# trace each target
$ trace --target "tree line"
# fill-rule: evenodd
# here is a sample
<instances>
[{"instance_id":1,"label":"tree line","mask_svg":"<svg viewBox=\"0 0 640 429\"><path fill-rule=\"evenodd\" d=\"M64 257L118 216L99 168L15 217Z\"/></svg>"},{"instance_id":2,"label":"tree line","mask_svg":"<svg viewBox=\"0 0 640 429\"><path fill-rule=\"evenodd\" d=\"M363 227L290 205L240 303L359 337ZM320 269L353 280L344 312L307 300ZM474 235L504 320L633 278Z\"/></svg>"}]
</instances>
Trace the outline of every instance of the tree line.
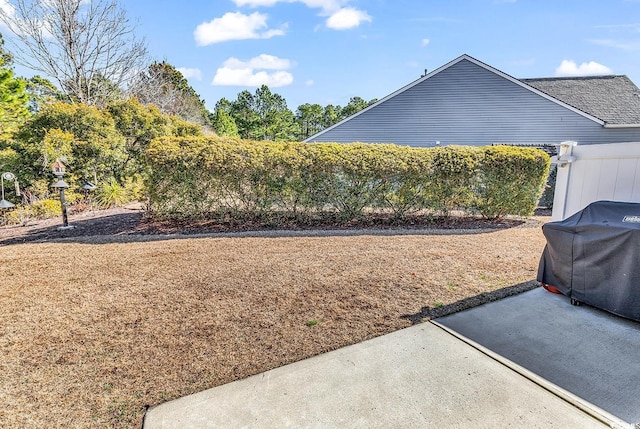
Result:
<instances>
[{"instance_id":1,"label":"tree line","mask_svg":"<svg viewBox=\"0 0 640 429\"><path fill-rule=\"evenodd\" d=\"M301 141L375 103L376 99L366 101L360 97L352 97L346 106L329 104L325 106L307 103L298 106L294 114L287 106L285 99L277 93L272 93L268 86L264 85L256 89L253 94L247 90L241 91L233 101L223 98L216 103L214 112L210 114L211 125L217 135L236 137L254 140L295 141Z\"/></svg>"},{"instance_id":2,"label":"tree line","mask_svg":"<svg viewBox=\"0 0 640 429\"><path fill-rule=\"evenodd\" d=\"M145 172L142 158L151 140L157 137L216 135L256 140L301 141L376 102L354 97L344 106L305 103L292 112L283 97L264 85L252 92L245 90L239 92L235 100L220 99L212 112L207 109L203 100L178 69L166 61L147 62L146 43L135 36L135 29L116 0L58 0L54 1L12 0L8 8L0 8L0 22L12 32L8 47L0 33L0 171L15 171L30 197L46 198L50 192L50 164L57 159L64 159L73 180L84 180L108 184L113 194L118 190L134 194ZM16 76L14 69L16 63L39 73L28 79Z\"/></svg>"},{"instance_id":3,"label":"tree line","mask_svg":"<svg viewBox=\"0 0 640 429\"><path fill-rule=\"evenodd\" d=\"M14 56L8 54L1 65L4 74L11 60L42 75L21 82L30 98L29 105L31 111L37 110L39 102L46 98L71 103L79 103L102 108L115 101L133 97L145 105L154 105L162 112L196 123L220 135L257 139L284 140L303 140L355 113L376 101L353 97L346 106L310 104L305 102L292 113L283 97L271 91L265 84L254 92L241 91L235 100L220 99L211 113L206 109L205 103L179 71L166 61L145 64L147 57L146 41L135 36L135 28L116 0L58 0L54 1L12 0L7 8L0 8L0 21L11 33L11 45ZM3 96L21 94L21 88L3 86Z\"/></svg>"}]
</instances>

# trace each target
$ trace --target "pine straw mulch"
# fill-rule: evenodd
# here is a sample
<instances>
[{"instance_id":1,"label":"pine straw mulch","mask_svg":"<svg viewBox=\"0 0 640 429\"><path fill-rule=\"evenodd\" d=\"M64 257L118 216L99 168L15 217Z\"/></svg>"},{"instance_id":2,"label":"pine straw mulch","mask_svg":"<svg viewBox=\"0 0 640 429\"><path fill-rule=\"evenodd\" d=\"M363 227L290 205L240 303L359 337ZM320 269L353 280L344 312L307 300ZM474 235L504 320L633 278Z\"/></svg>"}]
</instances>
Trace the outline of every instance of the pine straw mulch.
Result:
<instances>
[{"instance_id":1,"label":"pine straw mulch","mask_svg":"<svg viewBox=\"0 0 640 429\"><path fill-rule=\"evenodd\" d=\"M199 236L136 234L141 229L148 231L137 211L120 211L71 219L80 226L65 239L55 227L59 222L22 228L0 228L0 427L28 427L33 428L140 427L146 407L189 394L400 329L416 323L533 288L537 265L544 243L540 227L547 217L511 221L498 225L477 225L472 229L425 230L416 225L414 230L381 230L312 231L251 233L238 238L213 234Z\"/></svg>"}]
</instances>

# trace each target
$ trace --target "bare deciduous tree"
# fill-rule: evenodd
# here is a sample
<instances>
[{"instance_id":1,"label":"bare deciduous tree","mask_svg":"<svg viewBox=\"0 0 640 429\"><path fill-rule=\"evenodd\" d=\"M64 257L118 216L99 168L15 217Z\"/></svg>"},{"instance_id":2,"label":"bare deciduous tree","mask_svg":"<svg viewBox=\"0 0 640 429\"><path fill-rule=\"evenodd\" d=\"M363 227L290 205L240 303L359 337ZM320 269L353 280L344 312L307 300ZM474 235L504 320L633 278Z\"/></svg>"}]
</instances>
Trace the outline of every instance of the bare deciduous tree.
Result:
<instances>
[{"instance_id":1,"label":"bare deciduous tree","mask_svg":"<svg viewBox=\"0 0 640 429\"><path fill-rule=\"evenodd\" d=\"M134 35L134 27L116 0L13 0L8 8L0 8L0 19L14 34L6 40L12 43L15 62L52 78L71 101L100 106L113 97L114 92L123 87L145 63L146 43Z\"/></svg>"}]
</instances>

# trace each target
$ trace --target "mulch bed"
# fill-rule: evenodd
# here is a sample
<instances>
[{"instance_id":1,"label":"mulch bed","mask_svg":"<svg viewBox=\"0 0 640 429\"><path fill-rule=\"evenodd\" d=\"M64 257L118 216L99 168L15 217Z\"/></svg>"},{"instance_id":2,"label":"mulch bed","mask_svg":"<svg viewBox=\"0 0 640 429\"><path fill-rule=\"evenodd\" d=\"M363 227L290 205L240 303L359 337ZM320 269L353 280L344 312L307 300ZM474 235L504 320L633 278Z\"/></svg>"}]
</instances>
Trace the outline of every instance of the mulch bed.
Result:
<instances>
[{"instance_id":1,"label":"mulch bed","mask_svg":"<svg viewBox=\"0 0 640 429\"><path fill-rule=\"evenodd\" d=\"M469 230L492 230L516 227L527 222L521 218L510 218L494 220L470 216L459 216L441 217L429 215L413 215L401 220L373 214L359 220L343 221L335 217L307 220L303 222L294 220L280 221L277 226L272 222L247 219L243 222L206 220L168 221L150 219L138 205L102 210L90 210L69 216L69 222L74 228L60 231L62 220L57 218L31 221L25 226L12 226L0 227L0 245L4 245L33 242L44 242L54 240L96 236L165 235L177 234L187 235L272 231L343 231L366 230ZM544 212L540 211L536 214L548 215Z\"/></svg>"}]
</instances>

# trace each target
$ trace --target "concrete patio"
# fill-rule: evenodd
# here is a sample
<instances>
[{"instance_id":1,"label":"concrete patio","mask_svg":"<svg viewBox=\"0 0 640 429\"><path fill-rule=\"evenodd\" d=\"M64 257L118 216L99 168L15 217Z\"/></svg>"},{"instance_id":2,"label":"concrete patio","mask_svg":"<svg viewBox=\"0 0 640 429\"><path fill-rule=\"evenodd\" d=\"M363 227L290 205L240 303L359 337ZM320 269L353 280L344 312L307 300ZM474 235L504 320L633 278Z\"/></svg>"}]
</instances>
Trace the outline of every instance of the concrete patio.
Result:
<instances>
[{"instance_id":1,"label":"concrete patio","mask_svg":"<svg viewBox=\"0 0 640 429\"><path fill-rule=\"evenodd\" d=\"M324 428L403 428L407 427L472 428L518 427L539 428L568 428L633 427L640 419L640 324L615 317L589 307L572 307L567 298L538 289L396 332L163 404L149 410L144 421L144 428L263 428L286 427Z\"/></svg>"}]
</instances>

